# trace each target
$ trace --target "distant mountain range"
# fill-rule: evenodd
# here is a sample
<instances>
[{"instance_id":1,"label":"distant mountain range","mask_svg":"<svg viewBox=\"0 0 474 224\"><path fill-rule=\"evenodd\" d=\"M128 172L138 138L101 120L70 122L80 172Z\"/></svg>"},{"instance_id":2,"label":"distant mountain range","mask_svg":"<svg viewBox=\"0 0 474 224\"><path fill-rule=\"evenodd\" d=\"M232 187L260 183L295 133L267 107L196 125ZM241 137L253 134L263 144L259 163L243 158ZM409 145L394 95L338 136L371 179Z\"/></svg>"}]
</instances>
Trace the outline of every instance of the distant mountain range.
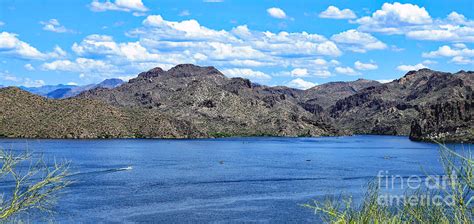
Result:
<instances>
[{"instance_id":1,"label":"distant mountain range","mask_svg":"<svg viewBox=\"0 0 474 224\"><path fill-rule=\"evenodd\" d=\"M400 79L384 84L374 81L360 79L352 82L336 82L320 85L307 90L300 90L282 86L272 87L255 84L244 78L228 78L215 68L183 64L166 71L157 68L141 73L135 78L116 87L98 86L81 91L76 96L60 101L42 98L16 88L4 88L0 90L0 135L8 137L79 138L117 137L188 138L238 136L330 136L354 134L406 135L415 140L463 141L474 142L473 111L473 72L444 73L425 69L410 72ZM62 98L71 92L59 88L50 92L50 98Z\"/></svg>"},{"instance_id":2,"label":"distant mountain range","mask_svg":"<svg viewBox=\"0 0 474 224\"><path fill-rule=\"evenodd\" d=\"M107 79L103 81L98 84L91 84L83 86L58 84L60 85L49 85L38 87L28 87L20 86L19 88L34 94L47 97L47 98L58 99L67 98L75 96L84 91L91 89L100 87L103 88L113 88L118 86L124 83L121 79L112 78L114 79Z\"/></svg>"}]
</instances>

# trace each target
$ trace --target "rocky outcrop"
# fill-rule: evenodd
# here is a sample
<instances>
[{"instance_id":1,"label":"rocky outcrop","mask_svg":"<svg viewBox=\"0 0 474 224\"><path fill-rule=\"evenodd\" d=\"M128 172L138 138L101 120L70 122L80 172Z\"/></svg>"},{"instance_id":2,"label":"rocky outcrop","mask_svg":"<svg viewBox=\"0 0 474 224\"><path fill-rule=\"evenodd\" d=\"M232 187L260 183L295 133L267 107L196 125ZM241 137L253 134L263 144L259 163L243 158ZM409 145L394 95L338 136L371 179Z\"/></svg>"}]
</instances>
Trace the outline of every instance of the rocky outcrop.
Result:
<instances>
[{"instance_id":1,"label":"rocky outcrop","mask_svg":"<svg viewBox=\"0 0 474 224\"><path fill-rule=\"evenodd\" d=\"M441 142L449 141L464 142L473 142L474 135L473 118L474 104L472 100L467 101L459 101L443 102L434 104L421 108L419 117L412 122L410 135L410 139L415 140L430 141L435 140Z\"/></svg>"},{"instance_id":2,"label":"rocky outcrop","mask_svg":"<svg viewBox=\"0 0 474 224\"><path fill-rule=\"evenodd\" d=\"M402 78L389 83L364 89L353 95L340 100L330 108L330 113L336 125L340 129L350 130L354 133L367 134L411 135L413 139L428 139L434 137L439 133L444 133L441 139L446 140L456 140L461 138L473 141L473 135L464 130L472 130L472 117L465 115L472 113L472 107L465 106L472 105L473 74L469 72L461 72L454 74L438 72L427 69L409 72ZM460 107L455 105L464 105ZM458 116L459 112L463 114Z\"/></svg>"}]
</instances>

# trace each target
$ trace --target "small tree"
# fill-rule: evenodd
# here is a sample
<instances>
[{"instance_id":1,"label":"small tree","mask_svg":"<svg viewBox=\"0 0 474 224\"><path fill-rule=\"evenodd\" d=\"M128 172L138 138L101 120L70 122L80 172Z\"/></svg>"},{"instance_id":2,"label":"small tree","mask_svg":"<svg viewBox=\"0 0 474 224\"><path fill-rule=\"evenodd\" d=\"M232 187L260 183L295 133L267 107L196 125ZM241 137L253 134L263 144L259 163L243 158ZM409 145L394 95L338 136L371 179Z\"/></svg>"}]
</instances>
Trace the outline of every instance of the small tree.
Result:
<instances>
[{"instance_id":1,"label":"small tree","mask_svg":"<svg viewBox=\"0 0 474 224\"><path fill-rule=\"evenodd\" d=\"M67 180L69 164L67 162L61 163L55 163L49 167L45 162L42 157L34 157L32 153L27 153L16 154L11 151L0 150L0 184L5 191L0 196L0 221L10 219L23 212L27 212L31 210L36 210L49 213L56 200L57 193L71 183Z\"/></svg>"}]
</instances>

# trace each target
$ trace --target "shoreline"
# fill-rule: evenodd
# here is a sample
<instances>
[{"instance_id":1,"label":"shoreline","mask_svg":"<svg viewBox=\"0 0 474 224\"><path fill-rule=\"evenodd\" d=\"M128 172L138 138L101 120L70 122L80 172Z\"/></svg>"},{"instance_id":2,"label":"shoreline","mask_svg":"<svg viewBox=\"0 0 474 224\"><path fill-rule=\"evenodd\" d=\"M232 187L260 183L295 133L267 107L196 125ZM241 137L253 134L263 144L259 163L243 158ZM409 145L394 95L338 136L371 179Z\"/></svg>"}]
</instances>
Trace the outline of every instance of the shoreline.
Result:
<instances>
[{"instance_id":1,"label":"shoreline","mask_svg":"<svg viewBox=\"0 0 474 224\"><path fill-rule=\"evenodd\" d=\"M366 134L356 134L352 135L347 135L325 136L262 136L258 135L254 136L249 135L247 136L240 135L220 137L209 137L179 138L156 137L144 138L123 137L109 138L41 138L19 137L0 137L0 140L85 140L83 141L92 140L105 140L103 141L112 140L170 140L177 141L200 140L214 140L237 139L254 139L277 138L286 139L309 138L314 139L327 137L331 138L352 137L364 136L365 137L395 137L406 138L413 142L428 143L437 144L435 140L424 140L426 139L418 140L410 139L409 135L388 135ZM446 140L442 141L437 142L452 144L452 143L459 144L474 144L474 142L464 141L455 141Z\"/></svg>"}]
</instances>

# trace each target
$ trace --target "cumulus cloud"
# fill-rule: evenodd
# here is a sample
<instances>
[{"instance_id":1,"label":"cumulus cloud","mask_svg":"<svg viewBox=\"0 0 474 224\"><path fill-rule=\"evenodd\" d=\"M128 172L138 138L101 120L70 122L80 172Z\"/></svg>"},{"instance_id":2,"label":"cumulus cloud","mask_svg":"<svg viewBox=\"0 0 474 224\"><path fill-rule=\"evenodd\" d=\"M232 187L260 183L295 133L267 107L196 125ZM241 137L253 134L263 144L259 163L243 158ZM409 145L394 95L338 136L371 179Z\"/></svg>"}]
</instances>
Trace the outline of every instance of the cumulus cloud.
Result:
<instances>
[{"instance_id":1,"label":"cumulus cloud","mask_svg":"<svg viewBox=\"0 0 474 224\"><path fill-rule=\"evenodd\" d=\"M256 71L249 69L243 68L245 69L234 68L232 69L226 69L222 70L222 73L229 77L239 77L246 78L255 82L265 82L271 79L271 76L268 75L260 71Z\"/></svg>"},{"instance_id":2,"label":"cumulus cloud","mask_svg":"<svg viewBox=\"0 0 474 224\"><path fill-rule=\"evenodd\" d=\"M43 25L43 30L59 33L65 33L67 32L72 33L75 31L65 28L67 27L62 26L57 19L51 19L48 21L42 21L39 23Z\"/></svg>"},{"instance_id":3,"label":"cumulus cloud","mask_svg":"<svg viewBox=\"0 0 474 224\"><path fill-rule=\"evenodd\" d=\"M469 49L466 45L458 43L457 44L453 44L453 47L446 45L439 47L437 50L423 53L422 56L428 58L432 58L449 57L451 58L450 62L457 64L471 64L474 62L473 57L474 59L474 49Z\"/></svg>"},{"instance_id":4,"label":"cumulus cloud","mask_svg":"<svg viewBox=\"0 0 474 224\"><path fill-rule=\"evenodd\" d=\"M294 88L301 89L305 90L313 87L317 85L317 83L313 83L313 82L306 81L300 78L296 78L287 83L287 86Z\"/></svg>"},{"instance_id":5,"label":"cumulus cloud","mask_svg":"<svg viewBox=\"0 0 474 224\"><path fill-rule=\"evenodd\" d=\"M303 77L308 76L308 70L306 69L300 68L296 68L292 70L290 74L292 75L290 76L299 77Z\"/></svg>"},{"instance_id":6,"label":"cumulus cloud","mask_svg":"<svg viewBox=\"0 0 474 224\"><path fill-rule=\"evenodd\" d=\"M33 71L36 69L30 64L26 64L25 63L24 68L29 71Z\"/></svg>"},{"instance_id":7,"label":"cumulus cloud","mask_svg":"<svg viewBox=\"0 0 474 224\"><path fill-rule=\"evenodd\" d=\"M394 3L385 3L380 10L375 11L371 16L366 16L358 19L354 22L360 25L358 29L362 31L373 32L377 32L389 34L402 34L407 36L408 38L420 40L458 42L462 41L469 42L474 42L474 21L466 19L465 16L456 12L451 12L446 18L434 19L431 17L424 7L412 4L403 4L396 2Z\"/></svg>"},{"instance_id":8,"label":"cumulus cloud","mask_svg":"<svg viewBox=\"0 0 474 224\"><path fill-rule=\"evenodd\" d=\"M360 74L353 69L354 68L349 67L336 67L335 70L337 73L348 75L357 75Z\"/></svg>"},{"instance_id":9,"label":"cumulus cloud","mask_svg":"<svg viewBox=\"0 0 474 224\"><path fill-rule=\"evenodd\" d=\"M136 12L144 12L148 11L148 8L144 6L142 0L116 0L113 2L109 0L102 2L98 0L93 0L89 5L91 10L97 12L110 11L108 10L115 11Z\"/></svg>"},{"instance_id":10,"label":"cumulus cloud","mask_svg":"<svg viewBox=\"0 0 474 224\"><path fill-rule=\"evenodd\" d=\"M342 54L342 53L335 43L318 34L312 34L304 32L298 33L293 33L283 32L275 33L267 31L263 32L251 30L245 25L236 27L229 31L223 30L214 30L201 25L195 20L186 20L178 22L164 20L160 15L150 15L143 22L143 27L133 30L127 34L132 37L139 37L141 45L154 52L183 54L183 52L195 55L199 54L199 58L203 59L214 64L231 63L235 65L250 66L272 65L276 63L281 63L281 59L285 57L284 63L290 64L297 60L301 60L320 55L325 56L336 57Z\"/></svg>"},{"instance_id":11,"label":"cumulus cloud","mask_svg":"<svg viewBox=\"0 0 474 224\"><path fill-rule=\"evenodd\" d=\"M334 6L329 6L326 10L320 13L319 16L320 18L339 19L355 19L356 17L355 13L351 10L349 9L345 9L341 10L338 8Z\"/></svg>"},{"instance_id":12,"label":"cumulus cloud","mask_svg":"<svg viewBox=\"0 0 474 224\"><path fill-rule=\"evenodd\" d=\"M387 45L368 33L361 32L354 29L351 29L332 36L331 40L342 45L351 51L363 53L372 50L379 50L386 49Z\"/></svg>"},{"instance_id":13,"label":"cumulus cloud","mask_svg":"<svg viewBox=\"0 0 474 224\"><path fill-rule=\"evenodd\" d=\"M456 64L474 64L474 60L472 58L468 58L461 56L456 56L454 57L449 61L452 62Z\"/></svg>"},{"instance_id":14,"label":"cumulus cloud","mask_svg":"<svg viewBox=\"0 0 474 224\"><path fill-rule=\"evenodd\" d=\"M468 48L464 45L459 45L458 43L457 47L451 48L450 46L446 45L439 47L437 50L425 53L422 54L423 57L431 58L440 57L448 57L461 56L474 57L474 49L470 49Z\"/></svg>"},{"instance_id":15,"label":"cumulus cloud","mask_svg":"<svg viewBox=\"0 0 474 224\"><path fill-rule=\"evenodd\" d=\"M237 74L253 79L268 80L269 74L261 73L252 68L269 67L276 68L287 72L286 76L315 76L324 78L331 76L329 68L339 65L338 60L330 59L326 60L321 57L328 57L332 58L340 56L342 52L334 42L319 34L303 32L276 32L251 30L245 25L238 26L230 30L218 30L205 27L195 20L169 21L158 15L151 15L143 19L142 26L125 33L135 41L117 42L112 36L96 34L92 34L73 44L71 48L77 59L68 54L68 60L58 60L45 63L39 67L44 70L75 72L80 73L84 77L106 76L127 77L142 71L158 66L167 69L177 64L188 63L206 65L213 65L227 71L229 76ZM66 52L59 48L54 51L57 58L65 57Z\"/></svg>"},{"instance_id":16,"label":"cumulus cloud","mask_svg":"<svg viewBox=\"0 0 474 224\"><path fill-rule=\"evenodd\" d=\"M17 38L18 36L17 34L5 32L0 32L0 54L8 55L24 59L44 59L48 56L41 52L27 43Z\"/></svg>"},{"instance_id":17,"label":"cumulus cloud","mask_svg":"<svg viewBox=\"0 0 474 224\"><path fill-rule=\"evenodd\" d=\"M428 67L422 64L423 63L419 63L415 65L401 65L397 67L398 70L406 72L410 71L417 70L424 68L426 68Z\"/></svg>"},{"instance_id":18,"label":"cumulus cloud","mask_svg":"<svg viewBox=\"0 0 474 224\"><path fill-rule=\"evenodd\" d=\"M66 60L58 60L51 62L42 64L41 68L45 70L55 71L76 72L86 73L95 72L113 72L117 69L114 66L104 62L105 61L83 58L78 58L74 61Z\"/></svg>"},{"instance_id":19,"label":"cumulus cloud","mask_svg":"<svg viewBox=\"0 0 474 224\"><path fill-rule=\"evenodd\" d=\"M381 9L377 10L370 16L366 16L356 20L356 23L360 24L360 29L366 31L388 33L402 33L401 27L405 26L416 25L420 25L429 24L433 22L431 17L424 7L420 7L416 5L407 3L408 4L403 4L396 2L392 4L390 3L384 3Z\"/></svg>"},{"instance_id":20,"label":"cumulus cloud","mask_svg":"<svg viewBox=\"0 0 474 224\"><path fill-rule=\"evenodd\" d=\"M354 67L358 70L374 70L378 68L378 65L374 63L363 63L359 61L357 61L354 63Z\"/></svg>"},{"instance_id":21,"label":"cumulus cloud","mask_svg":"<svg viewBox=\"0 0 474 224\"><path fill-rule=\"evenodd\" d=\"M285 12L281 9L280 8L272 7L273 8L269 8L268 7L267 12L270 16L274 18L283 19L287 18L287 16Z\"/></svg>"}]
</instances>

